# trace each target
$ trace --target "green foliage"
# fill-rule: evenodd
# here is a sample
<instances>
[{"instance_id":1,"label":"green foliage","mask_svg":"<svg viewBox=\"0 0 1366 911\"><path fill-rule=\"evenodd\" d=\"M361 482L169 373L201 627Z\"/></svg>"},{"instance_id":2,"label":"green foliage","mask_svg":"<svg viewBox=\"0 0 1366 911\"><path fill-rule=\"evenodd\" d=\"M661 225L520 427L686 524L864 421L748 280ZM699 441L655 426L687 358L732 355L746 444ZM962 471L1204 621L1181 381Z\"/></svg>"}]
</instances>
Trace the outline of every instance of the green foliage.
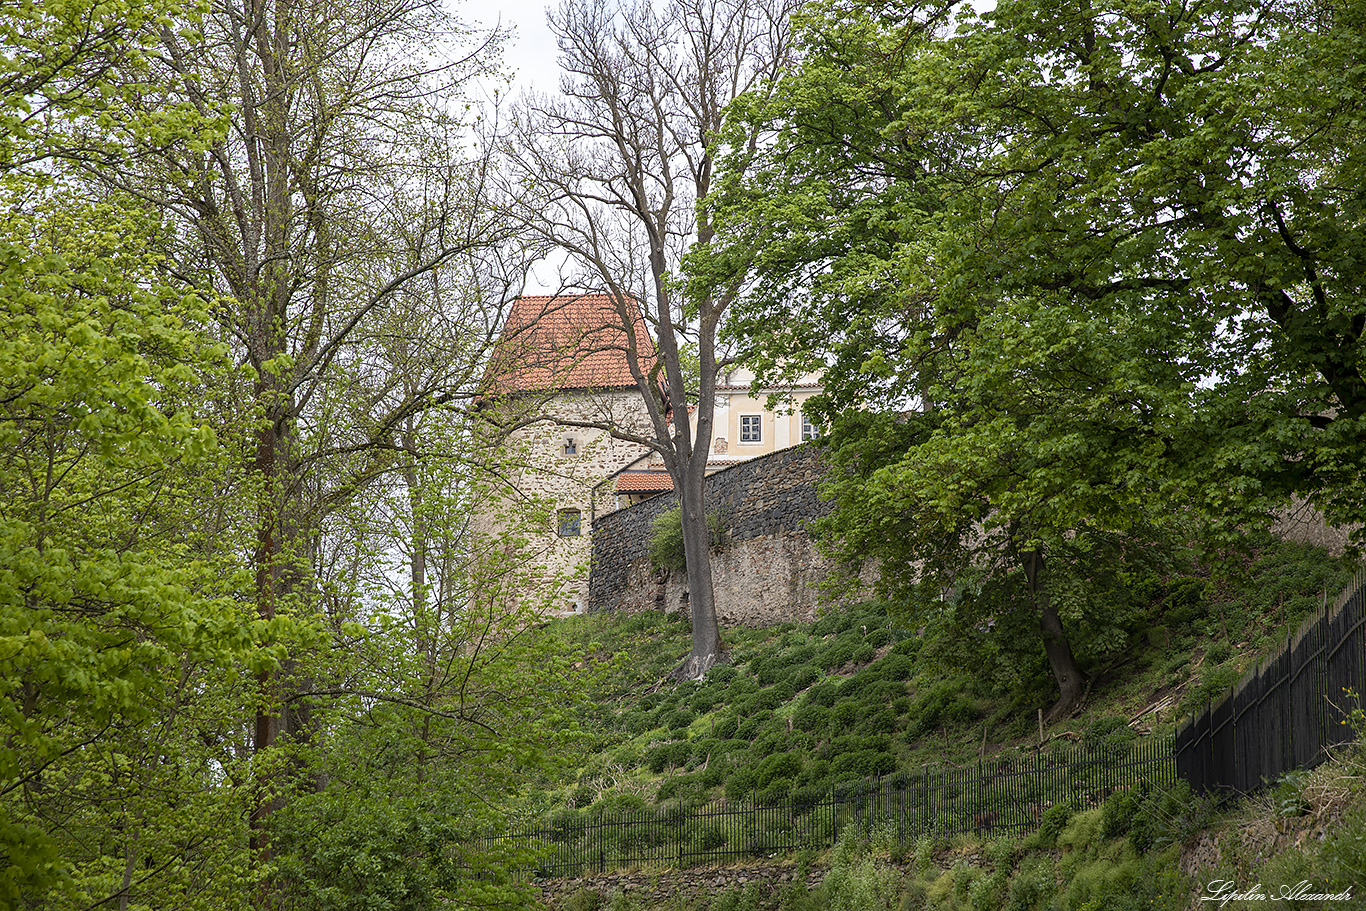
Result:
<instances>
[{"instance_id":1,"label":"green foliage","mask_svg":"<svg viewBox=\"0 0 1366 911\"><path fill-rule=\"evenodd\" d=\"M981 715L974 705L965 698L959 685L949 682L936 686L918 697L908 716L907 736L914 737L945 724L960 724L976 720Z\"/></svg>"},{"instance_id":2,"label":"green foliage","mask_svg":"<svg viewBox=\"0 0 1366 911\"><path fill-rule=\"evenodd\" d=\"M683 571L686 567L683 532L681 524L681 509L675 508L659 514L653 521L649 549L651 564L656 570ZM720 513L714 511L707 514L707 525L711 547L720 547L724 540L725 525Z\"/></svg>"},{"instance_id":3,"label":"green foliage","mask_svg":"<svg viewBox=\"0 0 1366 911\"><path fill-rule=\"evenodd\" d=\"M0 532L0 729L0 779L7 783L0 804L0 850L14 860L0 876L0 903L32 902L55 908L113 894L119 887L111 873L149 850L163 853L137 895L182 890L199 896L209 885L193 874L195 843L222 865L222 884L243 874L232 790L220 781L224 773L241 774L238 759L222 747L237 722L245 674L277 665L284 652L265 643L295 638L296 622L284 616L270 623L244 616L234 596L240 569L201 511L224 480L229 453L219 447L201 398L205 382L224 370L223 352L200 332L205 303L164 273L156 247L163 229L156 217L130 198L89 201L86 195L50 187L38 193L14 174L0 173L0 302ZM144 845L103 833L139 827Z\"/></svg>"},{"instance_id":4,"label":"green foliage","mask_svg":"<svg viewBox=\"0 0 1366 911\"><path fill-rule=\"evenodd\" d=\"M851 568L877 558L885 590L913 617L929 621L964 583L993 582L950 604L960 630L999 623L985 656L1027 683L1037 674L1009 650L1054 610L1079 662L1054 649L1049 661L1060 684L1078 679L1077 667L1122 652L1138 624L1107 571L1131 572L1133 559L1190 538L1193 522L1230 542L1297 492L1345 524L1366 519L1361 426L1366 422L1366 336L1354 328L1366 314L1366 289L1358 263L1366 222L1356 191L1366 160L1358 101L1366 92L1361 5L1350 2L1319 18L1293 3L1273 8L1238 2L1166 9L1163 29L1134 28L1156 15L1141 4L1015 0L981 15L949 5L814 4L797 21L801 63L777 89L733 105L717 192L708 203L724 242L696 252L687 265L696 288L744 287L727 325L768 381L822 368L836 510L824 528ZM1018 579L1028 567L1040 570L1042 587Z\"/></svg>"},{"instance_id":5,"label":"green foliage","mask_svg":"<svg viewBox=\"0 0 1366 911\"><path fill-rule=\"evenodd\" d=\"M896 909L900 907L899 875L887 860L894 847L894 838L890 830L881 829L870 832L865 828L849 826L842 831L830 856L829 871L815 896L818 906L835 911L870 911L874 909Z\"/></svg>"},{"instance_id":6,"label":"green foliage","mask_svg":"<svg viewBox=\"0 0 1366 911\"><path fill-rule=\"evenodd\" d=\"M1058 837L1066 827L1073 812L1073 807L1065 802L1060 802L1048 807L1044 812L1040 820L1039 828L1036 834L1040 845L1044 848L1052 848L1056 843Z\"/></svg>"}]
</instances>

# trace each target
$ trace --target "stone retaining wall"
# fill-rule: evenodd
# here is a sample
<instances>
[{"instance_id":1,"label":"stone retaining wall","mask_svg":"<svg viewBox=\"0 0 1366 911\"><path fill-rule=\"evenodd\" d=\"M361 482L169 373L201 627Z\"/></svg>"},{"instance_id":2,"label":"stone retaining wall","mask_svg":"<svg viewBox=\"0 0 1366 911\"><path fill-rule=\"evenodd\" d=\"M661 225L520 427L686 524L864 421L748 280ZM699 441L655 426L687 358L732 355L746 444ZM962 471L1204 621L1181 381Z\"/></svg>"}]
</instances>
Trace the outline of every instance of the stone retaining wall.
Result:
<instances>
[{"instance_id":1,"label":"stone retaining wall","mask_svg":"<svg viewBox=\"0 0 1366 911\"><path fill-rule=\"evenodd\" d=\"M830 575L831 565L815 548L806 525L832 508L818 497L818 486L824 471L818 445L805 444L745 462L712 475L706 479L708 510L720 513L724 529L723 544L713 552L712 569L719 620L728 624L763 625L790 620L813 619L822 595L818 585ZM687 611L687 588L684 573L659 573L650 566L648 549L655 517L678 506L676 494L670 493L597 518L594 522L588 604L589 611L633 612L660 609Z\"/></svg>"}]
</instances>

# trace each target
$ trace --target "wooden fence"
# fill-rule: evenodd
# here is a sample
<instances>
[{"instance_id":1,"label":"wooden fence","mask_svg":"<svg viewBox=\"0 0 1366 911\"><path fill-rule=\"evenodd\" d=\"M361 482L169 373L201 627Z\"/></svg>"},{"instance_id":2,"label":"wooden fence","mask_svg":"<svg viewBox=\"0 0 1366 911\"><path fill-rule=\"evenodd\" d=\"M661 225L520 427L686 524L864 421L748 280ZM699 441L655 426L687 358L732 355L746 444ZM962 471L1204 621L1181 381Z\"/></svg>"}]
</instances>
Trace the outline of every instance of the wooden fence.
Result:
<instances>
[{"instance_id":1,"label":"wooden fence","mask_svg":"<svg viewBox=\"0 0 1366 911\"><path fill-rule=\"evenodd\" d=\"M1178 730L1174 742L1177 771L1198 792L1219 791L1248 793L1294 769L1309 768L1325 760L1331 747L1350 741L1356 734L1345 722L1353 705L1347 691L1366 692L1366 610L1363 606L1364 575L1360 575L1338 599L1305 622L1280 653L1255 667L1223 699L1192 718Z\"/></svg>"},{"instance_id":2,"label":"wooden fence","mask_svg":"<svg viewBox=\"0 0 1366 911\"><path fill-rule=\"evenodd\" d=\"M1052 805L1095 806L1109 794L1146 780L1158 787L1170 787L1176 779L1169 739L1151 738L1127 741L1120 739L1055 747L1042 753L1006 754L965 767L927 766L917 771L845 784L820 798L796 799L777 805L760 805L752 798L737 805L723 801L691 811L675 805L615 813L568 812L544 825L493 838L537 850L541 859L535 872L540 876L570 876L636 866L681 868L832 846L843 828L852 823L892 826L903 841L922 835L945 835L967 832L1006 834L1036 829L1045 810Z\"/></svg>"}]
</instances>

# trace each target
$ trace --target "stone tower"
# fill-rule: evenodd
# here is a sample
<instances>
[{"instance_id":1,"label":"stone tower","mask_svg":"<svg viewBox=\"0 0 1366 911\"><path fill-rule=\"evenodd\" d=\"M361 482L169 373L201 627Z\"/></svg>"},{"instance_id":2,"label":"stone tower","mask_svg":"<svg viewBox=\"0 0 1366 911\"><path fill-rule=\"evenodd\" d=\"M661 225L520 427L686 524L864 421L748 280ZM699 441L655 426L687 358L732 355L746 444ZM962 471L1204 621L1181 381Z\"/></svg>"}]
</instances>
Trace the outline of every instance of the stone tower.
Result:
<instances>
[{"instance_id":1,"label":"stone tower","mask_svg":"<svg viewBox=\"0 0 1366 911\"><path fill-rule=\"evenodd\" d=\"M603 294L524 296L514 302L486 371L478 409L501 454L475 526L526 555L530 591L523 593L551 614L583 610L586 600L590 536L594 518L615 508L615 478L622 469L645 460L650 452L646 445L614 438L612 428L648 438L651 430L631 362L647 380L655 369L654 348L636 301Z\"/></svg>"}]
</instances>

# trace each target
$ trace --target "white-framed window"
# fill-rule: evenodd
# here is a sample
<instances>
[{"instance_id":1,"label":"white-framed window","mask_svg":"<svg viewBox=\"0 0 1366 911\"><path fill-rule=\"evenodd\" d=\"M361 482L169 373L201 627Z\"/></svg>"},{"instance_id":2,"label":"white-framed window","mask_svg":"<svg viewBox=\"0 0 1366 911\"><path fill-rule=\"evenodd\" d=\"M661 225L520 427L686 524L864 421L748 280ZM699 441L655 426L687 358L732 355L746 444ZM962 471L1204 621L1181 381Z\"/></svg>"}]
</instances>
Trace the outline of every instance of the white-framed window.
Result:
<instances>
[{"instance_id":1,"label":"white-framed window","mask_svg":"<svg viewBox=\"0 0 1366 911\"><path fill-rule=\"evenodd\" d=\"M557 534L561 537L576 537L581 535L581 512L577 509L562 509L557 512Z\"/></svg>"},{"instance_id":2,"label":"white-framed window","mask_svg":"<svg viewBox=\"0 0 1366 911\"><path fill-rule=\"evenodd\" d=\"M575 437L570 436L564 438L563 451L563 455L568 456L576 456L578 453L578 443Z\"/></svg>"},{"instance_id":3,"label":"white-framed window","mask_svg":"<svg viewBox=\"0 0 1366 911\"><path fill-rule=\"evenodd\" d=\"M820 438L822 434L821 426L813 422L804 411L801 416L801 439L803 442L810 441Z\"/></svg>"},{"instance_id":4,"label":"white-framed window","mask_svg":"<svg viewBox=\"0 0 1366 911\"><path fill-rule=\"evenodd\" d=\"M762 443L762 434L763 414L742 414L739 418L739 443Z\"/></svg>"}]
</instances>

